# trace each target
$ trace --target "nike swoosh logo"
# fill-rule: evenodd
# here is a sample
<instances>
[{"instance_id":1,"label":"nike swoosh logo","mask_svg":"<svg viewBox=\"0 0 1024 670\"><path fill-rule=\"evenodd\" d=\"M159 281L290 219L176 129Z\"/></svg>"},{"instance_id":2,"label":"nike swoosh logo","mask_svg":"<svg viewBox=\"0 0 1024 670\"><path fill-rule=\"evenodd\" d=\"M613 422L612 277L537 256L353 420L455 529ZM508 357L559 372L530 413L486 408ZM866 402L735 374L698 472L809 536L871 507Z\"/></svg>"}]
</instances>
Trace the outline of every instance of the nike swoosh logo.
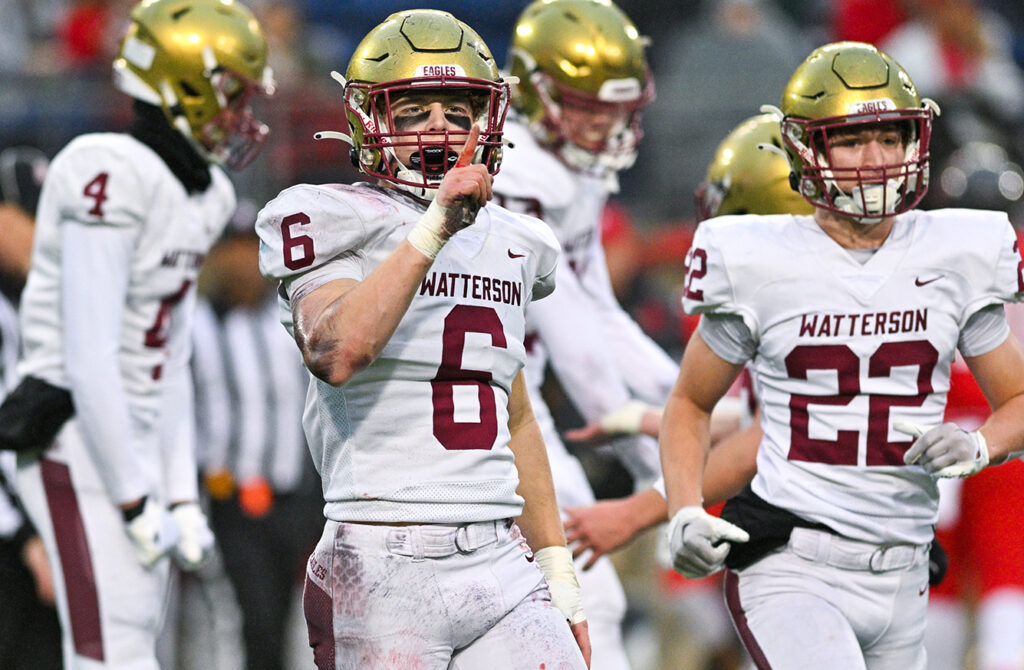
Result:
<instances>
[{"instance_id":1,"label":"nike swoosh logo","mask_svg":"<svg viewBox=\"0 0 1024 670\"><path fill-rule=\"evenodd\" d=\"M510 249L507 250L508 256L509 258L514 259L521 258L525 256L525 254L516 254Z\"/></svg>"},{"instance_id":2,"label":"nike swoosh logo","mask_svg":"<svg viewBox=\"0 0 1024 670\"><path fill-rule=\"evenodd\" d=\"M919 591L919 596L923 596L928 590L928 586L923 586Z\"/></svg>"},{"instance_id":3,"label":"nike swoosh logo","mask_svg":"<svg viewBox=\"0 0 1024 670\"><path fill-rule=\"evenodd\" d=\"M939 275L930 279L923 280L919 277L915 279L915 286L921 287L934 282L944 277L944 275Z\"/></svg>"}]
</instances>

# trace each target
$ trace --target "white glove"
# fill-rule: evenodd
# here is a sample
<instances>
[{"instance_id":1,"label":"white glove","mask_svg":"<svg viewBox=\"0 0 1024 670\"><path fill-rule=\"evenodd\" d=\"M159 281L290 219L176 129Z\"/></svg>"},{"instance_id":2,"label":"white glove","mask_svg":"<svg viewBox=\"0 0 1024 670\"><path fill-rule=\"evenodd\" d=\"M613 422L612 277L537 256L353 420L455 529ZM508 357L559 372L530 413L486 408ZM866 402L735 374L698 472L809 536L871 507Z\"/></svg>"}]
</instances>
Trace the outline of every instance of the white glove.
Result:
<instances>
[{"instance_id":1,"label":"white glove","mask_svg":"<svg viewBox=\"0 0 1024 670\"><path fill-rule=\"evenodd\" d=\"M175 548L175 558L180 567L185 570L193 571L199 568L211 554L214 546L214 536L209 527L207 519L198 504L194 502L178 504L170 511L177 526L180 536Z\"/></svg>"},{"instance_id":2,"label":"white glove","mask_svg":"<svg viewBox=\"0 0 1024 670\"><path fill-rule=\"evenodd\" d=\"M138 560L146 568L152 567L155 563L174 549L179 537L178 527L171 513L158 503L147 497L141 513L126 524L125 528L128 535L135 546Z\"/></svg>"},{"instance_id":3,"label":"white glove","mask_svg":"<svg viewBox=\"0 0 1024 670\"><path fill-rule=\"evenodd\" d=\"M939 477L967 477L980 471L989 464L989 455L986 441L979 431L966 432L954 423L949 422L936 426L926 426L904 422L895 422L892 427L897 431L917 438L904 455L904 462L909 465L914 464L920 465L926 472Z\"/></svg>"},{"instance_id":4,"label":"white glove","mask_svg":"<svg viewBox=\"0 0 1024 670\"><path fill-rule=\"evenodd\" d=\"M633 399L628 401L619 407L600 418L599 424L604 432L609 435L630 435L639 434L643 417L647 411L653 409L653 407L641 401Z\"/></svg>"},{"instance_id":5,"label":"white glove","mask_svg":"<svg viewBox=\"0 0 1024 670\"><path fill-rule=\"evenodd\" d=\"M580 588L573 565L571 552L564 546L553 545L539 550L535 552L535 558L545 577L551 594L552 604L563 614L570 624L576 624L586 620L581 601Z\"/></svg>"},{"instance_id":6,"label":"white glove","mask_svg":"<svg viewBox=\"0 0 1024 670\"><path fill-rule=\"evenodd\" d=\"M748 532L724 520L709 514L701 506L688 506L680 509L669 522L666 532L672 564L676 571L688 578L702 578L719 571L724 567L726 558L731 548L730 542L745 542L749 540Z\"/></svg>"}]
</instances>

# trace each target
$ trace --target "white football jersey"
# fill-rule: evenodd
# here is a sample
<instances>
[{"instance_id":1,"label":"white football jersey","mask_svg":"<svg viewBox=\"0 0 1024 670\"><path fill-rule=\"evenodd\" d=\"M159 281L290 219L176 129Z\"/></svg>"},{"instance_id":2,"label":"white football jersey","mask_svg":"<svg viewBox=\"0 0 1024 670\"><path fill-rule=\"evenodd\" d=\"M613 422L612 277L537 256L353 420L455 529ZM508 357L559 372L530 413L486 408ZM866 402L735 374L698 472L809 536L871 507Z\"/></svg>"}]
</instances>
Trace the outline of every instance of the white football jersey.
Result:
<instances>
[{"instance_id":1,"label":"white football jersey","mask_svg":"<svg viewBox=\"0 0 1024 670\"><path fill-rule=\"evenodd\" d=\"M609 196L608 181L571 170L556 155L540 146L523 122L513 119L505 124L505 136L514 145L507 150L494 184L495 200L509 208L537 216L550 226L563 248L559 285L551 299L527 310L527 380L535 409L544 402L541 391L549 362L571 401L586 421L593 421L618 408L634 396L659 405L665 400L677 373L677 365L639 329L617 303L608 274L600 237L603 212ZM589 505L593 495L578 461L567 452L546 412L548 422L543 424L558 500L564 506ZM644 436L616 439L613 450L640 485L654 479L660 470L656 442Z\"/></svg>"},{"instance_id":2,"label":"white football jersey","mask_svg":"<svg viewBox=\"0 0 1024 670\"><path fill-rule=\"evenodd\" d=\"M600 247L600 220L609 195L606 180L573 172L553 154L540 146L523 123L511 119L504 126L504 137L514 145L505 151L500 171L494 181L495 200L504 207L540 218L551 227L560 244L567 263L577 275L582 275L590 263L603 260L603 256L595 260L592 246Z\"/></svg>"},{"instance_id":3,"label":"white football jersey","mask_svg":"<svg viewBox=\"0 0 1024 670\"><path fill-rule=\"evenodd\" d=\"M563 250L563 266L570 269L583 294L565 297L580 310L587 309L600 323L600 328L571 328L579 346L558 351L559 378L570 393L582 386L587 392L572 399L587 419L593 419L621 405L620 392L601 394L613 384L593 383L592 372L599 362L594 360L593 352L600 349L612 355L616 373L625 385L626 398L635 397L657 405L664 402L675 380L679 366L646 335L620 306L613 292L601 241L601 221L609 193L609 183L603 179L574 172L550 152L541 147L520 120L512 119L505 126L505 136L514 146L507 150L494 184L495 199L505 207L541 218L554 232ZM538 322L532 309L527 318L531 344L528 350L528 373L532 387L540 388L548 357L547 344L552 340L553 329ZM566 312L561 324L572 324L575 316ZM578 374L566 377L573 370L579 370Z\"/></svg>"},{"instance_id":4,"label":"white football jersey","mask_svg":"<svg viewBox=\"0 0 1024 670\"><path fill-rule=\"evenodd\" d=\"M941 424L958 338L969 317L983 307L1024 298L1024 279L1017 241L1005 214L970 210L912 211L897 217L891 235L863 265L825 234L810 216L729 216L701 223L687 258L688 267L683 304L688 313L740 314L758 344L751 364L762 408L763 438L753 490L767 501L846 536L864 541L925 543L931 541L939 501L935 479L917 466L905 466L902 459L912 440L892 429L894 421Z\"/></svg>"},{"instance_id":5,"label":"white football jersey","mask_svg":"<svg viewBox=\"0 0 1024 670\"><path fill-rule=\"evenodd\" d=\"M313 459L323 479L326 517L341 521L420 522L455 523L517 517L522 507L513 455L508 446L508 396L513 380L524 365L525 306L552 291L559 245L545 225L535 219L489 204L480 211L475 224L455 234L439 253L403 319L376 361L338 388L313 378L309 388L304 424ZM256 226L261 239L260 264L265 276L283 282L282 322L291 324L291 299L337 278L363 279L391 253L423 215L424 205L395 190L364 183L355 185L299 186L287 189L261 211Z\"/></svg>"},{"instance_id":6,"label":"white football jersey","mask_svg":"<svg viewBox=\"0 0 1024 670\"><path fill-rule=\"evenodd\" d=\"M32 264L20 304L24 357L18 373L34 375L62 388L69 388L64 365L63 331L67 328L89 328L89 324L62 324L60 297L62 259L59 228L67 222L126 230L135 240L122 318L119 358L125 392L129 403L152 410L157 408L161 376L171 350L190 338L191 302L201 262L233 213L236 204L233 186L221 169L211 166L212 184L205 192L190 195L154 150L127 134L100 133L80 136L59 153L50 165L37 212Z\"/></svg>"}]
</instances>

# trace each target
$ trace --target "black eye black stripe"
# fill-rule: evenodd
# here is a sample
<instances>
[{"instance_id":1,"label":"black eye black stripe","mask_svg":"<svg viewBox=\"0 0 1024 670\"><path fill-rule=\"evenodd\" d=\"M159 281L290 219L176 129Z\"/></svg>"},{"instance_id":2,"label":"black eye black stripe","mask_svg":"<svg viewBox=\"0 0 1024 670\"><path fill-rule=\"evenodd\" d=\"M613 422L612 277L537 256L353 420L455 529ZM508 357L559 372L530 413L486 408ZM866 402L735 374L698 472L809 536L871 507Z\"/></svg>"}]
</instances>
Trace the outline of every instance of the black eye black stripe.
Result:
<instances>
[{"instance_id":1,"label":"black eye black stripe","mask_svg":"<svg viewBox=\"0 0 1024 670\"><path fill-rule=\"evenodd\" d=\"M421 113L406 115L397 115L394 122L397 131L405 130L412 126L422 123L429 117L429 112L425 111ZM469 130L472 124L472 120L468 115L458 114L447 114L446 112L445 116L448 122L463 130Z\"/></svg>"}]
</instances>

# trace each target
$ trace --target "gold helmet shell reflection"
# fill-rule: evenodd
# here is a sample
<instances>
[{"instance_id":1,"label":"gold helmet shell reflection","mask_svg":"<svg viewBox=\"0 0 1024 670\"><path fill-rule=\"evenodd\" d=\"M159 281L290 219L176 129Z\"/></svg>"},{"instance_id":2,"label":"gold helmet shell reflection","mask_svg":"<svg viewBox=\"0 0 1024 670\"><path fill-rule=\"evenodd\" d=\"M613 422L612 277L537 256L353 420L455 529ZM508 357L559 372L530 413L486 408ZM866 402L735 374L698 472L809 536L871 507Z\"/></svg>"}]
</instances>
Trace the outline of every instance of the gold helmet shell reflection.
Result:
<instances>
[{"instance_id":1,"label":"gold helmet shell reflection","mask_svg":"<svg viewBox=\"0 0 1024 670\"><path fill-rule=\"evenodd\" d=\"M908 73L892 58L872 45L858 42L838 42L821 47L810 54L794 73L785 88L781 101L782 135L788 152L795 183L801 195L814 205L866 223L876 223L885 217L914 208L927 191L929 147L933 117L938 109L930 100L921 98ZM863 178L857 169L838 170L831 165L831 140L836 134L867 123L897 124L904 137L905 154L902 162L884 167L882 177ZM848 193L837 186L839 179L856 183Z\"/></svg>"},{"instance_id":2,"label":"gold helmet shell reflection","mask_svg":"<svg viewBox=\"0 0 1024 670\"><path fill-rule=\"evenodd\" d=\"M131 23L114 64L115 84L134 98L161 107L171 124L184 134L208 160L239 167L250 159L267 133L266 126L253 119L247 105L252 93L272 94L273 78L267 64L267 44L259 24L248 8L232 0L144 0L131 9Z\"/></svg>"},{"instance_id":3,"label":"gold helmet shell reflection","mask_svg":"<svg viewBox=\"0 0 1024 670\"><path fill-rule=\"evenodd\" d=\"M519 79L513 94L513 106L527 122L539 142L556 150L570 164L582 170L617 171L630 166L635 161L637 144L642 134L639 125L641 110L654 99L654 82L644 53L648 43L625 13L610 0L536 0L524 9L515 26L508 64L509 73ZM623 120L610 131L601 146L584 148L572 145L562 111L568 105L600 113L618 114Z\"/></svg>"},{"instance_id":4,"label":"gold helmet shell reflection","mask_svg":"<svg viewBox=\"0 0 1024 670\"><path fill-rule=\"evenodd\" d=\"M812 214L814 208L790 186L790 166L785 158L778 119L773 114L762 114L746 119L734 128L718 146L708 167L705 179L697 190L695 197L698 220L730 214Z\"/></svg>"}]
</instances>

